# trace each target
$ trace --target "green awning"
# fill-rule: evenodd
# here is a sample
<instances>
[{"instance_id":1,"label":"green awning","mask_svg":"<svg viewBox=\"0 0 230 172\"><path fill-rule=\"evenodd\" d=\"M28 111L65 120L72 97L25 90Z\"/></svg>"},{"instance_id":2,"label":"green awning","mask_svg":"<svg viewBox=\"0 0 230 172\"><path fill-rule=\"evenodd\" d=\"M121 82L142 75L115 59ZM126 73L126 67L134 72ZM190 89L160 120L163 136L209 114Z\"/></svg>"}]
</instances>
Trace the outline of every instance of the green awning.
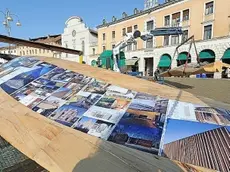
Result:
<instances>
[{"instance_id":1,"label":"green awning","mask_svg":"<svg viewBox=\"0 0 230 172\"><path fill-rule=\"evenodd\" d=\"M181 52L178 56L177 60L183 61L181 60L187 60L187 57L188 53L184 52L182 54Z\"/></svg>"},{"instance_id":2,"label":"green awning","mask_svg":"<svg viewBox=\"0 0 230 172\"><path fill-rule=\"evenodd\" d=\"M162 56L158 65L158 67L165 67L163 68L167 67L170 67L171 65L171 57L168 55L166 54Z\"/></svg>"},{"instance_id":3,"label":"green awning","mask_svg":"<svg viewBox=\"0 0 230 172\"><path fill-rule=\"evenodd\" d=\"M199 55L200 59L211 59L215 58L215 53L211 50L203 50L205 51L201 51Z\"/></svg>"},{"instance_id":4,"label":"green awning","mask_svg":"<svg viewBox=\"0 0 230 172\"><path fill-rule=\"evenodd\" d=\"M228 48L225 52L222 59L230 59L230 48Z\"/></svg>"},{"instance_id":5,"label":"green awning","mask_svg":"<svg viewBox=\"0 0 230 172\"><path fill-rule=\"evenodd\" d=\"M108 58L109 57L110 58L113 54L112 50L106 50L99 56L102 58Z\"/></svg>"}]
</instances>

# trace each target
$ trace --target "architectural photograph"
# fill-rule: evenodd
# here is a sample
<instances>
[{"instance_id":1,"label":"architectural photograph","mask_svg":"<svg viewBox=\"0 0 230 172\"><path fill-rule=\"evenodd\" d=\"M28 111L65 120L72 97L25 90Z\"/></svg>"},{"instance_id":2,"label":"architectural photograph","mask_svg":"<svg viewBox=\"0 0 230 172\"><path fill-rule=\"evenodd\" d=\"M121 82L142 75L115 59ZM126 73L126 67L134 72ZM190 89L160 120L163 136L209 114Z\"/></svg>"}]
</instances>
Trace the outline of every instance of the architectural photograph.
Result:
<instances>
[{"instance_id":1,"label":"architectural photograph","mask_svg":"<svg viewBox=\"0 0 230 172\"><path fill-rule=\"evenodd\" d=\"M65 104L55 111L49 116L49 118L56 121L57 122L70 127L78 120L80 119L87 110L88 109L78 107L76 106Z\"/></svg>"},{"instance_id":2,"label":"architectural photograph","mask_svg":"<svg viewBox=\"0 0 230 172\"><path fill-rule=\"evenodd\" d=\"M97 94L101 94L102 95L106 92L107 88L109 85L110 84L106 83L93 79L95 80L93 80L81 91L88 92Z\"/></svg>"},{"instance_id":3,"label":"architectural photograph","mask_svg":"<svg viewBox=\"0 0 230 172\"><path fill-rule=\"evenodd\" d=\"M41 114L47 117L57 109L66 103L66 101L62 99L56 97L50 96L50 97L46 99L40 103L36 105L36 106L32 108L32 110Z\"/></svg>"},{"instance_id":4,"label":"architectural photograph","mask_svg":"<svg viewBox=\"0 0 230 172\"><path fill-rule=\"evenodd\" d=\"M162 130L164 124L160 123L160 121L162 117L157 115L153 117L154 116L149 116L145 114L144 113L140 115L139 113L130 113L126 112L113 131L108 140L113 142L127 146L133 148L151 153L158 154L158 150L160 145Z\"/></svg>"},{"instance_id":5,"label":"architectural photograph","mask_svg":"<svg viewBox=\"0 0 230 172\"><path fill-rule=\"evenodd\" d=\"M229 167L229 158L230 154L229 150L228 141L230 138L230 127L224 127L217 125L201 123L185 121L174 120L170 119L167 125L166 133L165 133L163 141L164 143L162 155L168 158L176 160L181 162L203 167L219 171L228 171Z\"/></svg>"}]
</instances>

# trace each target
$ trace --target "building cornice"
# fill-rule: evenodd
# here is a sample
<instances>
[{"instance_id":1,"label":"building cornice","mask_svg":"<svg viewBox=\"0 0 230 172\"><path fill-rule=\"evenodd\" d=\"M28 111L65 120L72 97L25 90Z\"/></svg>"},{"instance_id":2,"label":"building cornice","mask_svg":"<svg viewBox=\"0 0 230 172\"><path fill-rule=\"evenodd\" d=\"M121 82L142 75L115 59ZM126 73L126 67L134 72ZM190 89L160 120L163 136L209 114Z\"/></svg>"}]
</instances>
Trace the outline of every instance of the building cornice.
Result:
<instances>
[{"instance_id":1,"label":"building cornice","mask_svg":"<svg viewBox=\"0 0 230 172\"><path fill-rule=\"evenodd\" d=\"M175 1L170 1L166 3L161 4L155 7L142 11L136 14L131 15L124 18L119 19L115 21L100 25L97 26L97 29L110 26L111 25L112 25L125 21L138 17L143 15L148 14L152 12L166 7L177 3L179 2L186 1L184 0L173 0Z\"/></svg>"}]
</instances>

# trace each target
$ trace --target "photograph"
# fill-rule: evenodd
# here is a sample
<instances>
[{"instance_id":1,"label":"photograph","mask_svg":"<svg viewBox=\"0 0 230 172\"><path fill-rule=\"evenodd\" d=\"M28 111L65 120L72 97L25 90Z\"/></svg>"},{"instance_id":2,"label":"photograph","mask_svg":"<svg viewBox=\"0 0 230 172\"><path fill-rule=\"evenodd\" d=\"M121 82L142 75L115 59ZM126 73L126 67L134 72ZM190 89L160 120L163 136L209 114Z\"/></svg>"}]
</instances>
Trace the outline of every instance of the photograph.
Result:
<instances>
[{"instance_id":1,"label":"photograph","mask_svg":"<svg viewBox=\"0 0 230 172\"><path fill-rule=\"evenodd\" d=\"M195 113L195 108L194 104L182 102L174 100L169 100L167 112L167 117L173 119L184 120L193 121L197 121Z\"/></svg>"},{"instance_id":2,"label":"photograph","mask_svg":"<svg viewBox=\"0 0 230 172\"><path fill-rule=\"evenodd\" d=\"M42 86L43 85L39 84L33 82L27 85L28 86L23 87L17 91L13 94L11 96L17 100L18 101L22 100L24 98L35 91L36 90Z\"/></svg>"},{"instance_id":3,"label":"photograph","mask_svg":"<svg viewBox=\"0 0 230 172\"><path fill-rule=\"evenodd\" d=\"M33 83L44 85L49 86L63 87L64 85L64 83L57 82L49 80L50 79L39 78L33 81Z\"/></svg>"},{"instance_id":4,"label":"photograph","mask_svg":"<svg viewBox=\"0 0 230 172\"><path fill-rule=\"evenodd\" d=\"M87 109L78 107L76 106L64 104L63 106L62 106L51 114L49 117L50 118L62 124L70 127L71 126L87 111Z\"/></svg>"},{"instance_id":5,"label":"photograph","mask_svg":"<svg viewBox=\"0 0 230 172\"><path fill-rule=\"evenodd\" d=\"M33 67L31 71L22 73L12 78L4 83L1 84L0 87L9 94L11 94L13 93L22 87L28 84L34 80L38 78L46 73L47 73L52 70L55 66L47 64L48 63L40 63L40 64L34 67Z\"/></svg>"},{"instance_id":6,"label":"photograph","mask_svg":"<svg viewBox=\"0 0 230 172\"><path fill-rule=\"evenodd\" d=\"M162 140L163 144L163 150L160 152L162 156L185 163L186 163L211 169L219 171L228 171L229 167L229 158L230 154L229 149L228 143L230 139L230 126L222 126L214 124L202 123L198 122L186 121L172 119L168 119L166 130ZM205 162L217 162L215 163L207 163Z\"/></svg>"},{"instance_id":7,"label":"photograph","mask_svg":"<svg viewBox=\"0 0 230 172\"><path fill-rule=\"evenodd\" d=\"M57 109L66 103L67 102L61 99L56 97L50 96L50 97L46 99L32 108L32 110L41 114L44 116L48 117L52 113ZM32 106L31 104L30 107Z\"/></svg>"},{"instance_id":8,"label":"photograph","mask_svg":"<svg viewBox=\"0 0 230 172\"><path fill-rule=\"evenodd\" d=\"M146 111L153 112L155 111L155 107L156 99L133 99L130 105L129 104L129 109L135 110Z\"/></svg>"},{"instance_id":9,"label":"photograph","mask_svg":"<svg viewBox=\"0 0 230 172\"><path fill-rule=\"evenodd\" d=\"M153 111L163 114L167 114L167 110L169 101L170 100L162 98L158 97L156 101L154 109L156 109Z\"/></svg>"},{"instance_id":10,"label":"photograph","mask_svg":"<svg viewBox=\"0 0 230 172\"><path fill-rule=\"evenodd\" d=\"M123 110L125 111L130 103L130 100L129 99L121 98L113 96L104 96L94 105L97 106L109 109L119 110Z\"/></svg>"},{"instance_id":11,"label":"photograph","mask_svg":"<svg viewBox=\"0 0 230 172\"><path fill-rule=\"evenodd\" d=\"M55 97L60 98L64 100L65 99L73 93L73 91L71 89L63 87L60 88L54 92L53 92L52 96Z\"/></svg>"},{"instance_id":12,"label":"photograph","mask_svg":"<svg viewBox=\"0 0 230 172\"><path fill-rule=\"evenodd\" d=\"M157 114L154 116L150 116L144 113L140 114L135 112L131 113L126 112L114 129L108 140L118 144L120 144L133 148L143 151L155 154L157 154L159 149L161 138L163 128L165 119L165 115L161 115Z\"/></svg>"},{"instance_id":13,"label":"photograph","mask_svg":"<svg viewBox=\"0 0 230 172\"><path fill-rule=\"evenodd\" d=\"M88 109L98 101L101 97L101 95L97 94L95 94L91 93L91 94L87 96L83 96L77 95L73 96L69 99L67 99L68 101L67 103L71 105L77 106L80 107L87 109Z\"/></svg>"},{"instance_id":14,"label":"photograph","mask_svg":"<svg viewBox=\"0 0 230 172\"><path fill-rule=\"evenodd\" d=\"M122 116L123 116L124 112L111 109L102 108L102 107L93 106L83 115L85 116L94 118L100 120L105 121L110 123L114 123L114 124L118 123Z\"/></svg>"},{"instance_id":15,"label":"photograph","mask_svg":"<svg viewBox=\"0 0 230 172\"><path fill-rule=\"evenodd\" d=\"M98 94L102 94L101 95L105 93L109 84L99 81L95 79L93 79L90 83L85 86L82 91L87 92Z\"/></svg>"},{"instance_id":16,"label":"photograph","mask_svg":"<svg viewBox=\"0 0 230 172\"><path fill-rule=\"evenodd\" d=\"M107 122L103 121L88 117L83 116L83 117L72 126L73 128L82 132L87 133L94 136L107 140L107 139L111 133L114 127L114 124L112 123Z\"/></svg>"},{"instance_id":17,"label":"photograph","mask_svg":"<svg viewBox=\"0 0 230 172\"><path fill-rule=\"evenodd\" d=\"M75 83L71 81L71 82L68 83L63 86L63 88L66 88L72 91L67 95L66 94L65 99L70 100L68 99L72 99L70 98L76 96L79 91L84 87L84 84L79 83Z\"/></svg>"},{"instance_id":18,"label":"photograph","mask_svg":"<svg viewBox=\"0 0 230 172\"><path fill-rule=\"evenodd\" d=\"M131 100L132 99L135 97L136 93L135 91L130 90L117 86L112 85L108 87L107 90L106 95L109 96L114 96L127 99Z\"/></svg>"},{"instance_id":19,"label":"photograph","mask_svg":"<svg viewBox=\"0 0 230 172\"><path fill-rule=\"evenodd\" d=\"M199 106L195 106L195 114L198 121L201 122L206 123L210 123L214 124L230 126L230 111L218 108L206 107Z\"/></svg>"},{"instance_id":20,"label":"photograph","mask_svg":"<svg viewBox=\"0 0 230 172\"><path fill-rule=\"evenodd\" d=\"M153 100L153 101L157 99L157 96L155 96L148 94L138 92L135 97L135 99L149 100Z\"/></svg>"}]
</instances>

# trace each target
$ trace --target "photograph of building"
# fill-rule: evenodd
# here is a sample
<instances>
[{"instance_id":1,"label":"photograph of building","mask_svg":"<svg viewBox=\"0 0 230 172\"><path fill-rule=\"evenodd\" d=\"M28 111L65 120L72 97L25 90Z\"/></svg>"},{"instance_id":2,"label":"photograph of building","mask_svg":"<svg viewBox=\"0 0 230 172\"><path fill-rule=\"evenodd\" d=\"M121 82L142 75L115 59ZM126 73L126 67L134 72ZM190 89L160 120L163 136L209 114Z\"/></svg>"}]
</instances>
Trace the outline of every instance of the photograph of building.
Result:
<instances>
[{"instance_id":1,"label":"photograph of building","mask_svg":"<svg viewBox=\"0 0 230 172\"><path fill-rule=\"evenodd\" d=\"M155 107L154 109L156 101L154 100L149 100L137 99L133 99L129 107L129 109L135 110L144 111L154 112L155 111Z\"/></svg>"},{"instance_id":2,"label":"photograph of building","mask_svg":"<svg viewBox=\"0 0 230 172\"><path fill-rule=\"evenodd\" d=\"M230 111L222 109L217 108L205 107L196 107L195 110L196 117L198 121L205 123L211 123L221 125L230 126Z\"/></svg>"},{"instance_id":3,"label":"photograph of building","mask_svg":"<svg viewBox=\"0 0 230 172\"><path fill-rule=\"evenodd\" d=\"M163 154L165 157L185 163L191 164L219 171L229 171L229 162L230 150L229 146L230 134L230 128L209 124L199 123L191 122L191 123L174 120L169 123L167 129L164 139L167 138L164 145ZM181 132L174 133L179 130ZM172 134L174 135L170 135L169 132ZM179 139L178 134L181 138Z\"/></svg>"},{"instance_id":4,"label":"photograph of building","mask_svg":"<svg viewBox=\"0 0 230 172\"><path fill-rule=\"evenodd\" d=\"M66 103L67 102L61 99L56 97L50 96L50 97L46 99L39 104L37 104L34 108L33 106L32 110L41 114L47 117L57 109Z\"/></svg>"},{"instance_id":5,"label":"photograph of building","mask_svg":"<svg viewBox=\"0 0 230 172\"><path fill-rule=\"evenodd\" d=\"M51 118L53 120L62 124L70 127L71 126L78 120L80 119L87 110L87 109L82 108L75 106L66 104L62 106L50 115L49 118Z\"/></svg>"},{"instance_id":6,"label":"photograph of building","mask_svg":"<svg viewBox=\"0 0 230 172\"><path fill-rule=\"evenodd\" d=\"M7 93L10 94L16 91L20 88L28 84L34 80L38 78L51 70L55 68L55 66L54 65L50 65L46 63L41 63L36 66L32 68L33 69L28 72L25 72L18 75L12 78L0 85L1 88L4 88Z\"/></svg>"},{"instance_id":7,"label":"photograph of building","mask_svg":"<svg viewBox=\"0 0 230 172\"><path fill-rule=\"evenodd\" d=\"M92 118L86 117L84 116L77 122L73 125L73 128L83 132L106 140L109 136L113 129L114 125L115 124L99 120Z\"/></svg>"},{"instance_id":8,"label":"photograph of building","mask_svg":"<svg viewBox=\"0 0 230 172\"><path fill-rule=\"evenodd\" d=\"M102 95L106 92L107 88L110 84L105 83L97 80L95 79L93 79L82 91L91 93L100 94Z\"/></svg>"},{"instance_id":9,"label":"photograph of building","mask_svg":"<svg viewBox=\"0 0 230 172\"><path fill-rule=\"evenodd\" d=\"M114 129L108 140L113 142L144 151L151 153L157 154L158 152L159 147L164 123L161 123L161 118L165 119L164 115L161 115L149 116L144 113L140 115L139 113L135 113L135 112L131 113L126 112Z\"/></svg>"},{"instance_id":10,"label":"photograph of building","mask_svg":"<svg viewBox=\"0 0 230 172\"><path fill-rule=\"evenodd\" d=\"M93 106L83 115L85 116L97 119L103 121L115 124L119 122L119 121L123 115L124 113L123 111L119 111L111 109L104 108L95 106Z\"/></svg>"},{"instance_id":11,"label":"photograph of building","mask_svg":"<svg viewBox=\"0 0 230 172\"><path fill-rule=\"evenodd\" d=\"M131 100L135 97L136 93L135 91L130 90L123 88L113 85L112 85L108 87L106 94L106 96L115 96L121 98L123 98Z\"/></svg>"}]
</instances>

